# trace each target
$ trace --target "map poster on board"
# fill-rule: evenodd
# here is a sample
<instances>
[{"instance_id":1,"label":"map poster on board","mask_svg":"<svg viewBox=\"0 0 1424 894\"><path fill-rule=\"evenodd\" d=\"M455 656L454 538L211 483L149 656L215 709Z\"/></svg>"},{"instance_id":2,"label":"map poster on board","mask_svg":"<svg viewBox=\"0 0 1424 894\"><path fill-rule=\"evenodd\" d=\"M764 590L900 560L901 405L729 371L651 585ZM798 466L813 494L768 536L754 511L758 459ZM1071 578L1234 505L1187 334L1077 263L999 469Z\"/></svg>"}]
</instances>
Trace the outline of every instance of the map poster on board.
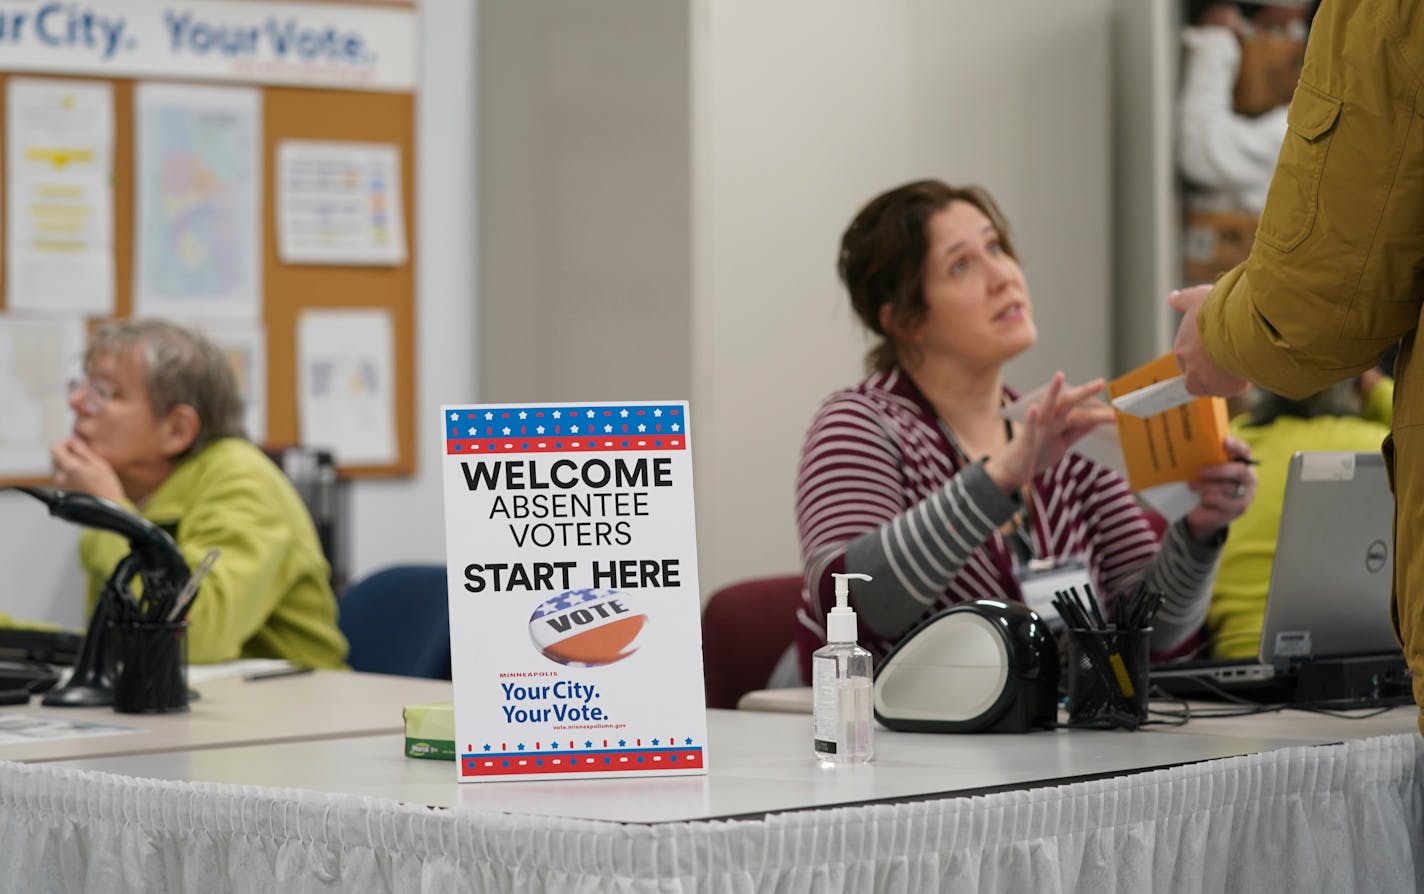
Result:
<instances>
[{"instance_id":1,"label":"map poster on board","mask_svg":"<svg viewBox=\"0 0 1424 894\"><path fill-rule=\"evenodd\" d=\"M262 94L256 89L139 83L134 90L136 205L135 316L234 318L251 321L261 320Z\"/></svg>"},{"instance_id":2,"label":"map poster on board","mask_svg":"<svg viewBox=\"0 0 1424 894\"><path fill-rule=\"evenodd\" d=\"M708 766L700 632L700 613L688 407L684 401L444 406L445 452L443 471L458 780L467 781L705 774Z\"/></svg>"}]
</instances>

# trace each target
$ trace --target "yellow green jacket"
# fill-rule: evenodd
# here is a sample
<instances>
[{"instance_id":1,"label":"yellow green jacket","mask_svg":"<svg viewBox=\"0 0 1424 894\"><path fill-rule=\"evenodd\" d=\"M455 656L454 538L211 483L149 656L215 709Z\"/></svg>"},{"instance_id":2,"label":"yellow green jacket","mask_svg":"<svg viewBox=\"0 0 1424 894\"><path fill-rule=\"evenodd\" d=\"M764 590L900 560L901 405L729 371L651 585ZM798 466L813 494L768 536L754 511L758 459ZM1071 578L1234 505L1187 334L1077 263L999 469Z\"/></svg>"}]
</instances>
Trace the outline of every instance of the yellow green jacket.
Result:
<instances>
[{"instance_id":1,"label":"yellow green jacket","mask_svg":"<svg viewBox=\"0 0 1424 894\"><path fill-rule=\"evenodd\" d=\"M1424 437L1424 364L1412 360L1424 293L1424 3L1409 0L1324 0L1314 19L1301 77L1288 113L1288 129L1249 258L1220 279L1196 319L1208 354L1220 368L1290 397L1302 397L1371 367L1393 343L1402 340L1395 371L1396 388L1392 431L1384 450L1396 496L1395 620L1414 674L1416 698L1424 703Z\"/></svg>"},{"instance_id":2,"label":"yellow green jacket","mask_svg":"<svg viewBox=\"0 0 1424 894\"><path fill-rule=\"evenodd\" d=\"M337 603L328 581L329 569L307 509L281 470L253 444L241 439L220 439L179 464L142 508L127 506L172 533L189 567L195 567L213 546L222 552L201 587L189 615L188 648L190 662L207 663L258 657L285 658L304 667L343 668L348 646L337 626ZM129 548L126 539L110 532L86 530L79 543L80 560L87 576L91 612L105 581Z\"/></svg>"}]
</instances>

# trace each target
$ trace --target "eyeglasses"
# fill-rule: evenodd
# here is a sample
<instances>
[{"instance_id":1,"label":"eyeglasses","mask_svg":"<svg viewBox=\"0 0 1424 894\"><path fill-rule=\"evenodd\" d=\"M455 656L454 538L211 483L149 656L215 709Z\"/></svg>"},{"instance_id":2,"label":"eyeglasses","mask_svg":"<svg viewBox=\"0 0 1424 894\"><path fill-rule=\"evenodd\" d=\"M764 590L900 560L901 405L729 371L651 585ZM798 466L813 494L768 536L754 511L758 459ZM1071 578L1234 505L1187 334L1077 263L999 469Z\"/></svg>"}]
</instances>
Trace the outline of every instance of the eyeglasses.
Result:
<instances>
[{"instance_id":1,"label":"eyeglasses","mask_svg":"<svg viewBox=\"0 0 1424 894\"><path fill-rule=\"evenodd\" d=\"M71 400L82 391L83 395L83 408L92 415L102 412L116 395L117 391L113 385L105 380L86 377L72 378L67 383L67 391Z\"/></svg>"}]
</instances>

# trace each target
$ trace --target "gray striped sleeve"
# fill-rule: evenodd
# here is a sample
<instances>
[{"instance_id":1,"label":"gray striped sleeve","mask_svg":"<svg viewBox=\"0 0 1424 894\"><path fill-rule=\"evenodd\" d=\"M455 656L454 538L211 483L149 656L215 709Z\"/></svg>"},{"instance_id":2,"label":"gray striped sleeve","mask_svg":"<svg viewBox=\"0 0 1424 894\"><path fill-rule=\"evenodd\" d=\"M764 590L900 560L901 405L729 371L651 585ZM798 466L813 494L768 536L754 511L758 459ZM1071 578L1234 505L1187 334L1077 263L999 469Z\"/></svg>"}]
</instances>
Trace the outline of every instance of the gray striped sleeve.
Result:
<instances>
[{"instance_id":1,"label":"gray striped sleeve","mask_svg":"<svg viewBox=\"0 0 1424 894\"><path fill-rule=\"evenodd\" d=\"M970 557L1019 508L1017 496L1005 494L985 472L982 460L966 467L924 500L877 528L861 535L846 545L846 569L871 574L875 580L855 586L858 617L880 636L893 641L923 617Z\"/></svg>"},{"instance_id":2,"label":"gray striped sleeve","mask_svg":"<svg viewBox=\"0 0 1424 894\"><path fill-rule=\"evenodd\" d=\"M1202 626L1209 606L1212 585L1221 551L1221 542L1209 545L1201 544L1190 534L1184 518L1168 526L1157 554L1145 572L1144 579L1148 588L1162 592L1166 597L1153 623L1152 649L1162 651L1176 646Z\"/></svg>"}]
</instances>

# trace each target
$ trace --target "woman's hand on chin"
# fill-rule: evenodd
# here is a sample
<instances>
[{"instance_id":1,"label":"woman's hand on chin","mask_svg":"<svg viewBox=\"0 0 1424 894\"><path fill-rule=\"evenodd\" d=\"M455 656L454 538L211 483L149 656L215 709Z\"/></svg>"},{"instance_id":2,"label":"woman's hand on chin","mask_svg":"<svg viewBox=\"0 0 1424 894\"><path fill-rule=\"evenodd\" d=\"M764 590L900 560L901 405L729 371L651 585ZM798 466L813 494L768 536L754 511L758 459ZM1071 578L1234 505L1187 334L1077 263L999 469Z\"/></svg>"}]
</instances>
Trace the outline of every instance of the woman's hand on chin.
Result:
<instances>
[{"instance_id":1,"label":"woman's hand on chin","mask_svg":"<svg viewBox=\"0 0 1424 894\"><path fill-rule=\"evenodd\" d=\"M115 469L78 437L71 437L51 445L51 456L54 486L59 489L87 493L117 502L126 496Z\"/></svg>"}]
</instances>

